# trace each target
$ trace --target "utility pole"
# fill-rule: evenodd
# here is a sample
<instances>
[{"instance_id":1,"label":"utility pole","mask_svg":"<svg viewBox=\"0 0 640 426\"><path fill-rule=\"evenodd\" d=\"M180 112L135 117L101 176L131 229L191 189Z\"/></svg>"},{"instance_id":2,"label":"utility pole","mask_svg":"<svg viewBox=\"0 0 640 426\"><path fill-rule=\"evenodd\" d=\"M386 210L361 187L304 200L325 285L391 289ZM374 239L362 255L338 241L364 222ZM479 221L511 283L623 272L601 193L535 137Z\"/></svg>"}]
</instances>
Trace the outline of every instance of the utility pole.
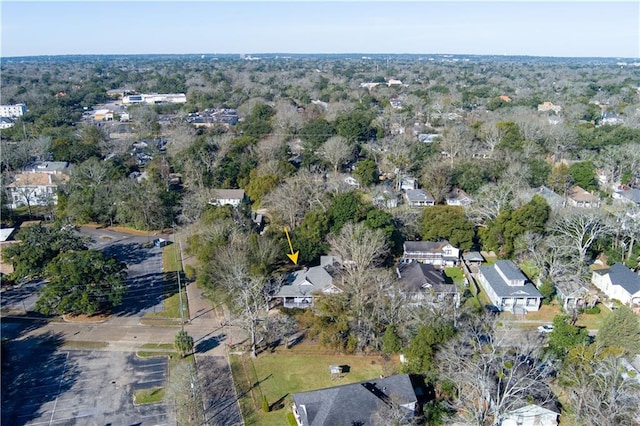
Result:
<instances>
[{"instance_id":1,"label":"utility pole","mask_svg":"<svg viewBox=\"0 0 640 426\"><path fill-rule=\"evenodd\" d=\"M180 255L180 269L176 271L177 277L178 288L179 296L179 306L181 321L181 329L184 333L184 310L183 299L181 289L181 280L180 275L182 266L181 257ZM175 222L172 223L174 250L174 258L177 265L178 263L178 255L177 250L180 249L179 245L176 240Z\"/></svg>"}]
</instances>

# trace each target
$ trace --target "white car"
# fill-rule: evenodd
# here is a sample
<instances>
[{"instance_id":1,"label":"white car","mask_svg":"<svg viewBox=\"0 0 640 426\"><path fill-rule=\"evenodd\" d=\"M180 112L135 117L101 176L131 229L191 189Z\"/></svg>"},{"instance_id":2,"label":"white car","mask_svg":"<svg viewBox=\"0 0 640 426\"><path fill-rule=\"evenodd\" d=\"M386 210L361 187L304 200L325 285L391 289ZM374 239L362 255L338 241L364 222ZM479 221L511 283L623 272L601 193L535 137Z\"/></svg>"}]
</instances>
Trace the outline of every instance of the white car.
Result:
<instances>
[{"instance_id":1,"label":"white car","mask_svg":"<svg viewBox=\"0 0 640 426\"><path fill-rule=\"evenodd\" d=\"M538 327L538 332L543 333L549 333L553 331L553 325L543 325Z\"/></svg>"}]
</instances>

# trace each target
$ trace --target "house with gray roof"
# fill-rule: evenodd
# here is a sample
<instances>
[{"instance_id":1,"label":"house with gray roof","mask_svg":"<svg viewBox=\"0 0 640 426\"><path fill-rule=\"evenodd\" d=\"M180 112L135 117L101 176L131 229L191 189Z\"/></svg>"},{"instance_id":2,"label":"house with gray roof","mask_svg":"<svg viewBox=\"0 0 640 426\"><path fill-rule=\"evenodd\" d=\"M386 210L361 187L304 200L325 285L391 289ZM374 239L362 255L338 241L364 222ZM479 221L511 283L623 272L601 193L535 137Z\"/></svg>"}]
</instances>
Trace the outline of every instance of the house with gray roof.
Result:
<instances>
[{"instance_id":1,"label":"house with gray roof","mask_svg":"<svg viewBox=\"0 0 640 426\"><path fill-rule=\"evenodd\" d=\"M411 302L416 304L440 302L448 301L453 302L457 301L458 292L454 283L446 279L442 269L438 269L432 265L416 262L410 263L400 263L396 269L398 280L399 289Z\"/></svg>"},{"instance_id":2,"label":"house with gray roof","mask_svg":"<svg viewBox=\"0 0 640 426\"><path fill-rule=\"evenodd\" d=\"M546 186L542 185L534 190L534 195L539 195L543 197L547 202L552 209L558 209L564 206L564 198Z\"/></svg>"},{"instance_id":3,"label":"house with gray roof","mask_svg":"<svg viewBox=\"0 0 640 426\"><path fill-rule=\"evenodd\" d=\"M516 313L524 313L532 311L538 311L543 297L538 290L518 268L511 260L498 260L493 265L487 266L480 266L477 275L478 280L493 304L500 309Z\"/></svg>"},{"instance_id":4,"label":"house with gray roof","mask_svg":"<svg viewBox=\"0 0 640 426\"><path fill-rule=\"evenodd\" d=\"M404 425L412 424L418 408L418 399L409 375L402 374L356 383L337 386L329 388L293 394L293 413L298 426L350 426L357 425L366 426L374 424L375 414L390 409L399 409L406 414L399 424Z\"/></svg>"},{"instance_id":5,"label":"house with gray roof","mask_svg":"<svg viewBox=\"0 0 640 426\"><path fill-rule=\"evenodd\" d=\"M624 304L634 306L640 306L640 276L622 264L617 263L609 268L596 270L593 271L591 282L599 289L606 294L607 297L618 300Z\"/></svg>"},{"instance_id":6,"label":"house with gray roof","mask_svg":"<svg viewBox=\"0 0 640 426\"><path fill-rule=\"evenodd\" d=\"M209 204L217 206L232 205L230 206L236 207L247 200L247 198L244 189L214 189L214 195L209 202Z\"/></svg>"},{"instance_id":7,"label":"house with gray roof","mask_svg":"<svg viewBox=\"0 0 640 426\"><path fill-rule=\"evenodd\" d=\"M281 301L283 306L287 308L307 308L312 307L314 303L314 299L323 295L341 293L340 289L334 285L334 275L337 275L337 260L332 256L321 256L321 261L320 265L295 271L287 276L284 283L276 293L271 296L272 300L276 299Z\"/></svg>"},{"instance_id":8,"label":"house with gray roof","mask_svg":"<svg viewBox=\"0 0 640 426\"><path fill-rule=\"evenodd\" d=\"M459 263L460 257L460 249L453 246L446 240L442 240L437 242L425 241L404 241L403 246L404 253L399 262L406 263L417 262L434 265L442 267L447 266L455 266Z\"/></svg>"},{"instance_id":9,"label":"house with gray roof","mask_svg":"<svg viewBox=\"0 0 640 426\"><path fill-rule=\"evenodd\" d=\"M426 207L435 205L435 199L427 192L421 189L409 189L405 191L405 198L408 205L412 207Z\"/></svg>"},{"instance_id":10,"label":"house with gray roof","mask_svg":"<svg viewBox=\"0 0 640 426\"><path fill-rule=\"evenodd\" d=\"M627 204L636 205L640 206L640 189L636 188L632 188L628 189L618 190L612 194L612 198L617 199Z\"/></svg>"}]
</instances>

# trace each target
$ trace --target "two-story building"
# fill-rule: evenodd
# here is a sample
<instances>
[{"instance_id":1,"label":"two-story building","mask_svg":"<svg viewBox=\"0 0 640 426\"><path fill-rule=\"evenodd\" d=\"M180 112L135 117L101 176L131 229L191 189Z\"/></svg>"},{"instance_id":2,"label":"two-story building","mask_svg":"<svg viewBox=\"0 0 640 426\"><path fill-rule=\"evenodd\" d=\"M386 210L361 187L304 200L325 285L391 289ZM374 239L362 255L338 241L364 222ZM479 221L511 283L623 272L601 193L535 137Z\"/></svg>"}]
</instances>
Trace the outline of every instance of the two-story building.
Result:
<instances>
[{"instance_id":1,"label":"two-story building","mask_svg":"<svg viewBox=\"0 0 640 426\"><path fill-rule=\"evenodd\" d=\"M453 246L446 240L436 242L424 241L405 241L403 245L404 252L400 262L405 263L418 262L442 267L449 266L456 266L460 260L460 249Z\"/></svg>"},{"instance_id":2,"label":"two-story building","mask_svg":"<svg viewBox=\"0 0 640 426\"><path fill-rule=\"evenodd\" d=\"M478 280L480 284L493 304L500 309L516 313L525 313L531 311L538 311L543 297L534 284L530 282L527 278L511 260L498 260L493 265L487 266L480 266L477 275Z\"/></svg>"}]
</instances>

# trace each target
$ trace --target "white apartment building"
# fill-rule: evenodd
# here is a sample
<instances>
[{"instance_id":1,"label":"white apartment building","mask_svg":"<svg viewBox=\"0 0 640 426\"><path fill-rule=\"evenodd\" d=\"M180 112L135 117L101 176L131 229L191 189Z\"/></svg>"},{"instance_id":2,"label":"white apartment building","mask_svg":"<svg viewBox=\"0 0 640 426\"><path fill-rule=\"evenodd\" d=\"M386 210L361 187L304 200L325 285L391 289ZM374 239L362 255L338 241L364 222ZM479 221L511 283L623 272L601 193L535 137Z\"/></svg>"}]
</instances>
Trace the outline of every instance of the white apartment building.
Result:
<instances>
[{"instance_id":1,"label":"white apartment building","mask_svg":"<svg viewBox=\"0 0 640 426\"><path fill-rule=\"evenodd\" d=\"M16 104L14 105L0 105L0 117L6 117L13 118L23 116L27 111L26 104Z\"/></svg>"}]
</instances>

